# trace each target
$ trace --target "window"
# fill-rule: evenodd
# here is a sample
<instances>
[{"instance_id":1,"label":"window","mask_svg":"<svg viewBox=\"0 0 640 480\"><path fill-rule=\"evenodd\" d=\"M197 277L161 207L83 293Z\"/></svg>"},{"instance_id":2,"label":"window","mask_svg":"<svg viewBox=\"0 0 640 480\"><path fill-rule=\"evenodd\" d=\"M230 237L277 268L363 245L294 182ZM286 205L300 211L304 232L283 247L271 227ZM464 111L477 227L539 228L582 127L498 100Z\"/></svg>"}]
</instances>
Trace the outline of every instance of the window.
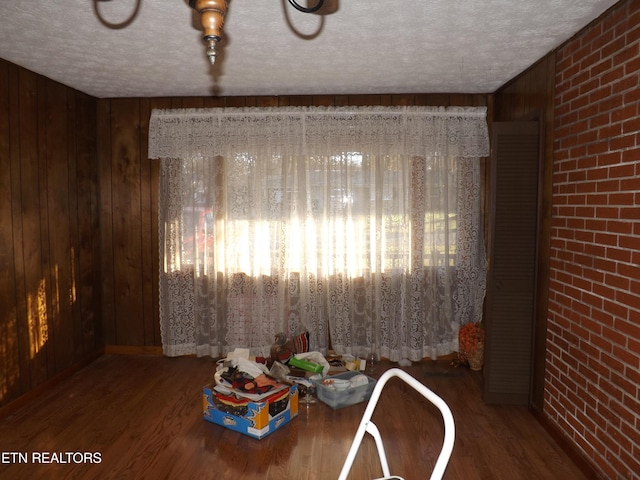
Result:
<instances>
[{"instance_id":1,"label":"window","mask_svg":"<svg viewBox=\"0 0 640 480\"><path fill-rule=\"evenodd\" d=\"M206 200L216 194L204 187L196 171L184 172L193 179L194 202L182 207L182 258L179 265L200 265L199 274L208 273L212 264L222 271L252 275L270 275L275 267L300 273L303 267L318 274L345 271L350 277L370 272L387 272L414 268L411 248L419 248L423 267L455 266L457 212L447 211L456 199L443 197L441 179L429 179L432 191L425 197L421 171L425 163L423 159L386 159L375 163L356 151L327 159L313 159L304 165L304 182L281 177L282 165L272 161L263 179L256 172L256 161L244 155L239 155L232 164L237 172L226 180L227 199L213 204ZM422 247L412 243L413 231L416 227L424 229ZM224 159L216 159L219 170L225 171ZM423 208L411 210L411 204L426 202ZM436 176L432 167L427 169L427 175ZM445 181L456 175L446 172Z\"/></svg>"},{"instance_id":2,"label":"window","mask_svg":"<svg viewBox=\"0 0 640 480\"><path fill-rule=\"evenodd\" d=\"M163 344L168 355L193 353L217 356L242 346L265 356L277 332L292 336L302 330L309 330L312 349L323 351L330 347L341 353L364 354L371 349L393 361L405 357L413 360L451 353L457 348L457 326L481 318L485 281L484 249L480 215L478 156L489 153L484 109L409 109L364 109L360 110L270 109L153 112L150 131L150 153L161 158L160 218L163 259L160 290Z\"/></svg>"}]
</instances>

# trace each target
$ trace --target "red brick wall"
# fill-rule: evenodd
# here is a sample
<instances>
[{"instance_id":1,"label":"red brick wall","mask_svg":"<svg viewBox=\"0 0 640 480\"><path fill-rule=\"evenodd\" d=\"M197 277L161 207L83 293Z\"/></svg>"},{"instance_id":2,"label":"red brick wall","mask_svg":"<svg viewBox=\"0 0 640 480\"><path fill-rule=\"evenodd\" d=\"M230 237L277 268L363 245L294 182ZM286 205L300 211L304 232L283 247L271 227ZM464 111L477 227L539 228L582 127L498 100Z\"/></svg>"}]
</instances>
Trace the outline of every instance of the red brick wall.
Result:
<instances>
[{"instance_id":1,"label":"red brick wall","mask_svg":"<svg viewBox=\"0 0 640 480\"><path fill-rule=\"evenodd\" d=\"M622 2L559 49L557 53L551 263L548 321L547 373L545 387L545 413L607 479L640 479L640 0Z\"/></svg>"}]
</instances>

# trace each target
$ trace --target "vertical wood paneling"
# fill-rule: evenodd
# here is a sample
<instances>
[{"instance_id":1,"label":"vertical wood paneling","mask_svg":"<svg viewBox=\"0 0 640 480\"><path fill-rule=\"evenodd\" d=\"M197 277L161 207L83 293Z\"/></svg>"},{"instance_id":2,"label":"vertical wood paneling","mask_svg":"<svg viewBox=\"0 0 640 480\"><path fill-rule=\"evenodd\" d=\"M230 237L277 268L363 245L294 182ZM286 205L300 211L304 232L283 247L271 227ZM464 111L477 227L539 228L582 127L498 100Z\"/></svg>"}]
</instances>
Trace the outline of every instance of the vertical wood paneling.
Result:
<instances>
[{"instance_id":1,"label":"vertical wood paneling","mask_svg":"<svg viewBox=\"0 0 640 480\"><path fill-rule=\"evenodd\" d=\"M120 99L111 102L112 124L112 141L111 160L112 164L113 238L114 286L116 344L144 345L144 320L142 271L141 190L140 107L138 101Z\"/></svg>"},{"instance_id":2,"label":"vertical wood paneling","mask_svg":"<svg viewBox=\"0 0 640 480\"><path fill-rule=\"evenodd\" d=\"M49 342L51 335L51 314L47 307L47 296L51 291L49 283L44 275L43 266L47 262L48 252L46 245L48 236L46 226L43 221L46 217L46 201L39 195L42 190L41 178L46 179L46 172L42 172L40 143L34 141L38 136L39 131L38 116L38 77L33 73L20 68L19 75L19 90L20 112L18 149L20 166L20 198L22 226L22 269L16 272L20 282L24 289L26 324L29 349L26 353L29 362L30 382L34 386L45 381L48 376L49 355L54 351Z\"/></svg>"},{"instance_id":3,"label":"vertical wood paneling","mask_svg":"<svg viewBox=\"0 0 640 480\"><path fill-rule=\"evenodd\" d=\"M84 96L83 108L79 108L75 91L1 59L0 61L0 260L0 407L43 385L59 375L94 356L97 349L103 348L101 339L93 337L100 324L99 295L95 279L99 271L97 244L96 174L80 179L77 172L95 172L95 100ZM78 306L77 281L81 271L95 278L83 293L88 309ZM92 254L79 262L82 241L91 246Z\"/></svg>"},{"instance_id":4,"label":"vertical wood paneling","mask_svg":"<svg viewBox=\"0 0 640 480\"><path fill-rule=\"evenodd\" d=\"M46 363L51 366L55 366L55 350L53 346L53 339L55 335L53 324L54 315L53 310L54 297L52 284L49 274L51 262L51 251L49 239L49 223L47 176L47 124L50 119L46 116L47 88L47 80L41 77L37 77L37 135L39 183L37 185L37 191L39 196L40 210L39 218L42 235L41 244L41 263L42 267L40 285L38 293L38 315L46 325L45 332L47 336L46 342L41 347L34 344L29 348L42 350L40 354L46 356ZM30 325L35 322L29 320Z\"/></svg>"},{"instance_id":5,"label":"vertical wood paneling","mask_svg":"<svg viewBox=\"0 0 640 480\"><path fill-rule=\"evenodd\" d=\"M101 288L99 267L100 263L99 223L98 200L98 171L96 159L96 104L93 98L79 92L73 92L76 99L75 118L76 132L74 150L76 161L76 184L78 239L76 293L82 342L82 356L90 354L104 345L103 341L100 311L100 297L99 293Z\"/></svg>"},{"instance_id":6,"label":"vertical wood paneling","mask_svg":"<svg viewBox=\"0 0 640 480\"><path fill-rule=\"evenodd\" d=\"M155 330L153 321L155 317L154 304L158 305L156 299L157 284L153 281L155 277L152 273L158 269L158 264L154 262L153 241L146 249L144 238L153 238L154 215L157 219L157 211L154 207L154 198L152 194L152 183L155 183L152 173L152 165L156 165L158 161L151 161L148 157L148 135L144 134L148 132L151 109L149 99L141 99L140 104L140 127L139 131L140 137L140 214L142 244L141 261L142 284L143 332L143 345L148 346L153 346L156 340L154 334Z\"/></svg>"},{"instance_id":7,"label":"vertical wood paneling","mask_svg":"<svg viewBox=\"0 0 640 480\"><path fill-rule=\"evenodd\" d=\"M11 222L13 227L12 237L13 249L15 298L13 303L15 308L17 341L19 368L19 379L22 392L31 389L31 365L29 361L29 325L27 319L27 295L24 276L25 269L24 258L22 199L20 144L21 126L21 109L20 70L12 65L9 70L9 102L10 128L9 133L11 168L10 168L12 218Z\"/></svg>"},{"instance_id":8,"label":"vertical wood paneling","mask_svg":"<svg viewBox=\"0 0 640 480\"><path fill-rule=\"evenodd\" d=\"M69 194L68 198L69 224L69 243L71 247L69 253L69 267L70 279L68 296L71 313L71 326L73 334L71 345L73 351L72 360L82 358L83 346L82 323L80 317L80 306L78 296L79 256L80 243L79 236L79 228L77 220L77 214L79 206L77 173L78 171L76 145L78 132L74 126L78 124L77 119L77 98L73 91L69 91L67 95L67 123L66 127L68 159L68 188Z\"/></svg>"},{"instance_id":9,"label":"vertical wood paneling","mask_svg":"<svg viewBox=\"0 0 640 480\"><path fill-rule=\"evenodd\" d=\"M160 168L158 160L148 160L148 136L149 120L152 109L157 108L168 108L170 102L166 99L141 100L140 116L141 172L141 214L143 238L143 279L144 335L144 346L156 346L161 344L158 307L159 261L158 228L158 191ZM204 100L200 103L204 106ZM144 239L150 239L145 243Z\"/></svg>"},{"instance_id":10,"label":"vertical wood paneling","mask_svg":"<svg viewBox=\"0 0 640 480\"><path fill-rule=\"evenodd\" d=\"M45 137L46 182L49 242L51 257L44 276L48 278L52 296L52 338L55 351L56 368L68 368L73 362L73 320L71 290L71 253L75 246L71 244L70 231L71 218L70 213L69 172L67 134L67 88L59 84L47 82L44 114L47 122Z\"/></svg>"},{"instance_id":11,"label":"vertical wood paneling","mask_svg":"<svg viewBox=\"0 0 640 480\"><path fill-rule=\"evenodd\" d=\"M111 102L106 100L97 100L97 135L96 139L99 176L99 198L100 238L101 251L100 262L101 288L101 301L102 323L104 330L104 340L106 344L116 344L115 335L115 317L114 264L113 259L114 253L113 244L112 169L111 157L112 145L110 124L111 116Z\"/></svg>"},{"instance_id":12,"label":"vertical wood paneling","mask_svg":"<svg viewBox=\"0 0 640 480\"><path fill-rule=\"evenodd\" d=\"M16 280L14 243L13 239L15 230L13 223L12 200L13 179L15 175L13 171L14 164L11 154L11 119L10 100L12 92L10 78L10 65L6 62L0 60L0 217L2 221L0 227L0 406L3 398L15 398L22 392L20 369L20 359L18 325L18 314L16 300Z\"/></svg>"}]
</instances>

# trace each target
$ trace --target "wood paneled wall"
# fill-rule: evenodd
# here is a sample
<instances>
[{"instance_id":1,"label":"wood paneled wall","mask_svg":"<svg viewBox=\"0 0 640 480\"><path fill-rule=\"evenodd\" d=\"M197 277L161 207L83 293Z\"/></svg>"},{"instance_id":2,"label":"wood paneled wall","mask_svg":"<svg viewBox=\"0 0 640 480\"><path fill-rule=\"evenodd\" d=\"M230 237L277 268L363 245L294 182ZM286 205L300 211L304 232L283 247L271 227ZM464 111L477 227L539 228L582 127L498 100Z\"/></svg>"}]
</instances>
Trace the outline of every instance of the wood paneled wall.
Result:
<instances>
[{"instance_id":1,"label":"wood paneled wall","mask_svg":"<svg viewBox=\"0 0 640 480\"><path fill-rule=\"evenodd\" d=\"M158 278L157 188L159 171L158 163L147 159L148 122L152 108L165 108L171 105L171 101L140 99L98 100L98 153L100 160L100 195L102 262L102 308L105 330L105 342L109 345L151 347L160 345L157 292Z\"/></svg>"},{"instance_id":2,"label":"wood paneled wall","mask_svg":"<svg viewBox=\"0 0 640 480\"><path fill-rule=\"evenodd\" d=\"M98 211L98 174L96 158L96 102L93 98L0 59L0 407L94 357L103 347L100 309Z\"/></svg>"},{"instance_id":3,"label":"wood paneled wall","mask_svg":"<svg viewBox=\"0 0 640 480\"><path fill-rule=\"evenodd\" d=\"M105 341L108 348L119 347L134 347L156 351L161 344L158 311L158 274L159 264L157 216L159 161L147 159L148 122L152 109L181 108L309 106L379 105L486 106L491 109L490 95L407 94L403 95L370 95L251 97L213 97L104 99L98 101L98 149L100 160L100 183L102 262L102 291Z\"/></svg>"}]
</instances>

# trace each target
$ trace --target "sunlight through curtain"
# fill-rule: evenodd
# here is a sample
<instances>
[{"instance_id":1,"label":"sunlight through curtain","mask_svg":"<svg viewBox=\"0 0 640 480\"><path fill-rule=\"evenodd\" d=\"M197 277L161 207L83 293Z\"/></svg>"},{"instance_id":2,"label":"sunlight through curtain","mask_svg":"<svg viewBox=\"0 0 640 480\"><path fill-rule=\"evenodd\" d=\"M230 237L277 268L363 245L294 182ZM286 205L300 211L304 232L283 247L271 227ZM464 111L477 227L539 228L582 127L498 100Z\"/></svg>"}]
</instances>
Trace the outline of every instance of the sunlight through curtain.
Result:
<instances>
[{"instance_id":1,"label":"sunlight through curtain","mask_svg":"<svg viewBox=\"0 0 640 480\"><path fill-rule=\"evenodd\" d=\"M480 206L479 158L489 155L485 108L368 107L364 108L277 108L153 110L150 125L150 158L161 158L160 214L160 318L164 353L171 356L189 354L221 356L237 347L250 348L253 355L267 355L276 333L296 334L308 330L312 350L362 355L371 350L391 360L433 358L456 351L459 325L481 319L486 269Z\"/></svg>"}]
</instances>

